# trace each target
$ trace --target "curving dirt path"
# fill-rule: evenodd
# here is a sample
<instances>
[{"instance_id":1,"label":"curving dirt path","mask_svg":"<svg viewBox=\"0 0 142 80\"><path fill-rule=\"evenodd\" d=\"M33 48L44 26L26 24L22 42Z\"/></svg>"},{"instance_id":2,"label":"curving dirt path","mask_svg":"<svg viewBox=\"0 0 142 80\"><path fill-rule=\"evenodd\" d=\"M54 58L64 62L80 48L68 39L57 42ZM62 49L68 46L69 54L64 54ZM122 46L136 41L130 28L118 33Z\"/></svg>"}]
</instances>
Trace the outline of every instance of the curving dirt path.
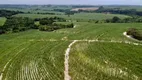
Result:
<instances>
[{"instance_id":1,"label":"curving dirt path","mask_svg":"<svg viewBox=\"0 0 142 80\"><path fill-rule=\"evenodd\" d=\"M66 49L65 56L65 60L64 64L65 68L64 75L64 80L71 80L71 77L69 75L69 64L68 63L70 50L73 44L74 44L79 40L74 40L73 42L69 44L68 48Z\"/></svg>"},{"instance_id":2,"label":"curving dirt path","mask_svg":"<svg viewBox=\"0 0 142 80\"><path fill-rule=\"evenodd\" d=\"M123 35L130 39L131 39L135 41L142 42L142 41L136 39L129 35L127 35L127 32L124 32Z\"/></svg>"},{"instance_id":3,"label":"curving dirt path","mask_svg":"<svg viewBox=\"0 0 142 80\"><path fill-rule=\"evenodd\" d=\"M128 41L121 41L111 40L109 41L101 40L95 39L97 40L75 40L71 43L69 45L67 49L66 48L65 56L65 60L64 64L65 68L64 73L64 80L71 80L71 76L69 74L69 63L68 59L69 61L69 56L70 50L73 44L75 44L77 42L85 42L83 41L88 42L100 42L113 43L123 43L127 44L138 45L142 46L142 44L141 43L137 43Z\"/></svg>"}]
</instances>

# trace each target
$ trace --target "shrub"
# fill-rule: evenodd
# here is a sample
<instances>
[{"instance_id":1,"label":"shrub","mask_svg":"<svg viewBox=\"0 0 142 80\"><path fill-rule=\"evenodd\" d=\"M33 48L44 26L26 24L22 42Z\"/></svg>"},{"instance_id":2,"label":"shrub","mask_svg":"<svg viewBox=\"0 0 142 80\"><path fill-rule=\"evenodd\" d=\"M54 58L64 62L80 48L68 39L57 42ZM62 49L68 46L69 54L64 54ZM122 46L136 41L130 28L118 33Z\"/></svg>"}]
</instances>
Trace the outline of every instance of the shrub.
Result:
<instances>
[{"instance_id":1,"label":"shrub","mask_svg":"<svg viewBox=\"0 0 142 80\"><path fill-rule=\"evenodd\" d=\"M127 35L131 35L133 38L140 40L142 40L142 34L139 30L134 28L130 28L129 30L128 28Z\"/></svg>"},{"instance_id":2,"label":"shrub","mask_svg":"<svg viewBox=\"0 0 142 80\"><path fill-rule=\"evenodd\" d=\"M115 16L115 17L112 18L112 23L116 23L120 22L120 18L119 18Z\"/></svg>"},{"instance_id":3,"label":"shrub","mask_svg":"<svg viewBox=\"0 0 142 80\"><path fill-rule=\"evenodd\" d=\"M40 25L42 26L39 26L39 30L42 31L53 31L54 30L53 27L48 26L44 25Z\"/></svg>"},{"instance_id":4,"label":"shrub","mask_svg":"<svg viewBox=\"0 0 142 80\"><path fill-rule=\"evenodd\" d=\"M52 25L54 21L52 18L44 18L42 19L38 22L42 25Z\"/></svg>"}]
</instances>

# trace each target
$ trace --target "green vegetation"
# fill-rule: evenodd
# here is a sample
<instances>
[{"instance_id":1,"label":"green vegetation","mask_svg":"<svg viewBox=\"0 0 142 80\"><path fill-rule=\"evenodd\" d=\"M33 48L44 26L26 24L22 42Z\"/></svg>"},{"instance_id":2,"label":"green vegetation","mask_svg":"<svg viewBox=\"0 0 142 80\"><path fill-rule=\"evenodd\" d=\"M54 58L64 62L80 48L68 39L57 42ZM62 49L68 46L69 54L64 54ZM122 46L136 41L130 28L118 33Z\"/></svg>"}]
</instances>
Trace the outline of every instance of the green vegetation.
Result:
<instances>
[{"instance_id":1,"label":"green vegetation","mask_svg":"<svg viewBox=\"0 0 142 80\"><path fill-rule=\"evenodd\" d=\"M73 46L71 50L69 63L70 67L69 69L70 75L71 77L72 75L72 80L138 80L136 79L140 80L142 79L142 75L141 73L142 69L141 65L142 66L141 62L142 60L142 53L141 55L142 50L142 46L137 46L121 43L116 43L94 42L90 43L86 42L78 42Z\"/></svg>"},{"instance_id":2,"label":"green vegetation","mask_svg":"<svg viewBox=\"0 0 142 80\"><path fill-rule=\"evenodd\" d=\"M117 16L123 19L128 17L130 16L115 14L111 14L97 13L77 13L73 15L70 15L70 17L67 15L50 15L36 14L19 14L14 16L20 17L24 17L35 18L33 19L38 18L54 17L56 16L59 17L64 18L68 20L72 20L83 21L87 21L92 19L93 20L99 20L110 19L114 17L115 16Z\"/></svg>"},{"instance_id":3,"label":"green vegetation","mask_svg":"<svg viewBox=\"0 0 142 80\"><path fill-rule=\"evenodd\" d=\"M20 40L21 41L17 41L20 39L16 40L10 41L4 41L0 42L1 45L0 46L1 47L0 50L0 60L3 62L0 62L1 68L0 68L1 72L3 68L5 66L8 61L10 61L10 63L5 67L7 67L4 72L2 72L0 73L4 73L3 78L4 79L13 80L17 79L19 80L26 79L30 80L35 79L44 79L59 80L63 80L64 76L64 71L63 73L64 67L64 52L66 48L69 43L70 42L53 41L54 42L50 41L28 41L28 42ZM6 49L9 48L8 50ZM8 43L10 44L7 44ZM3 47L4 46L6 47Z\"/></svg>"},{"instance_id":4,"label":"green vegetation","mask_svg":"<svg viewBox=\"0 0 142 80\"><path fill-rule=\"evenodd\" d=\"M142 40L142 34L141 30L136 29L134 28L130 28L129 30L128 28L127 35L129 35L136 39L141 40Z\"/></svg>"},{"instance_id":5,"label":"green vegetation","mask_svg":"<svg viewBox=\"0 0 142 80\"><path fill-rule=\"evenodd\" d=\"M80 39L95 39L112 40L110 39L117 40L129 40L122 35L122 33L130 27L137 26L137 28L141 28L141 24L136 23L122 24L118 23L112 24L93 24L87 23L81 22L83 23L76 23L74 24L79 25L75 28L67 29L69 28L63 29L62 29L52 32L48 32L33 30L29 30L24 32L0 35L0 56L1 54L0 61L0 67L1 65L0 71L2 72L4 73L3 77L4 79L13 80L17 79L19 80L23 78L24 79L30 79L35 78L39 79L39 78L43 77L43 79L50 79L63 80L64 76L64 57L65 51L67 47L70 43L71 41L69 40ZM83 74L87 72L90 76L91 77L85 76L88 78L86 79L91 79L95 77L95 72L94 73L95 68L86 67L86 71L79 71L79 74ZM97 44L102 46L98 49L99 47L94 45L92 48L94 48L90 50L83 49L85 48L82 48L88 46L83 46L77 48L73 46L71 50L76 51L76 50L73 49L80 49L81 47L84 51L82 52L89 51L91 52L87 54L94 54L94 51L90 51L94 49L95 48L94 47L100 51L102 50L100 50L103 46L105 48L105 46L100 43ZM132 48L136 49L138 47L136 47L132 45L121 44L122 45L111 43L112 45L116 46L120 46L120 49L127 51L121 45L129 46L128 47L127 49L131 49L133 50ZM72 73L72 69L77 70L73 68L72 67L80 66L79 65L83 67L82 65L77 62L73 65L72 66L72 62L69 62L71 70L70 73L75 74L77 73L75 72ZM105 79L116 79L114 76L114 78L110 76L109 78L107 77L103 77L104 73L102 71L98 76L102 75L102 80ZM71 52L69 61L73 59L78 60L79 58L78 56L74 57L74 53ZM10 59L12 59L8 65L7 66L4 72L3 72L3 68ZM117 51L113 53L121 53L121 50L115 50ZM94 76L92 73L92 75L87 71L91 71L92 70L94 74ZM140 73L139 71L136 72L132 74L136 73L137 77ZM78 78L73 76L75 75L71 75L73 80L74 79ZM27 70L29 74L24 77ZM106 48L102 54L108 51ZM65 37L69 41L64 41ZM140 50L135 51L137 52L141 52L141 47ZM111 46L112 50L116 47ZM101 52L97 54L101 56ZM93 58L97 60L97 56ZM136 63L132 63L133 67ZM83 78L79 76L78 76L81 80ZM58 23L61 24L67 24L65 23ZM85 57L84 60L88 61ZM115 58L118 55L114 55ZM79 70L83 68L79 67ZM106 46L109 45L110 44L106 44ZM134 58L138 58L137 56ZM110 65L106 65L104 66L108 66ZM118 68L122 68L120 67L118 66ZM131 67L130 69L127 70L131 70ZM132 54L135 55L135 54L136 53ZM98 79L100 79L99 76ZM133 52L136 50L132 51Z\"/></svg>"},{"instance_id":6,"label":"green vegetation","mask_svg":"<svg viewBox=\"0 0 142 80\"><path fill-rule=\"evenodd\" d=\"M15 32L24 31L29 29L34 28L34 20L28 18L24 18L20 17L19 18L17 17L11 17L7 18L7 19L5 23L1 28L0 26L0 34L4 33Z\"/></svg>"},{"instance_id":7,"label":"green vegetation","mask_svg":"<svg viewBox=\"0 0 142 80\"><path fill-rule=\"evenodd\" d=\"M57 24L53 22L58 21L64 21L64 19L55 17L53 18L47 18L39 19L39 25L40 23L39 28L39 30L42 31L52 31L65 28L73 28L74 26L73 22L72 24L63 25L65 24Z\"/></svg>"},{"instance_id":8,"label":"green vegetation","mask_svg":"<svg viewBox=\"0 0 142 80\"><path fill-rule=\"evenodd\" d=\"M66 57L65 53L69 50L69 74L72 80L142 80L142 70L142 42L136 40L130 39L122 34L127 31L128 35L136 34L136 36L141 34L142 24L142 20L141 16L123 15L119 13L112 14L108 12L102 13L95 13L95 11L81 11L77 12L69 11L73 8L85 8L94 7L96 6L74 5L4 5L0 5L0 9L1 8L7 11L13 12L25 12L21 14L16 13L16 14L9 15L13 17L0 17L0 32L5 34L0 35L0 79L5 80L63 80L65 76L64 75L65 66L64 63ZM83 40L73 44L74 40ZM86 40L97 40L93 42Z\"/></svg>"},{"instance_id":9,"label":"green vegetation","mask_svg":"<svg viewBox=\"0 0 142 80\"><path fill-rule=\"evenodd\" d=\"M0 17L8 17L19 13L23 13L24 12L16 11L4 10L0 10Z\"/></svg>"},{"instance_id":10,"label":"green vegetation","mask_svg":"<svg viewBox=\"0 0 142 80\"><path fill-rule=\"evenodd\" d=\"M134 6L130 5L124 6L126 5L122 6L121 5L119 6L104 6L105 8L118 9L127 10L134 9L138 11L142 11L142 6L140 6L132 5Z\"/></svg>"},{"instance_id":11,"label":"green vegetation","mask_svg":"<svg viewBox=\"0 0 142 80\"><path fill-rule=\"evenodd\" d=\"M141 16L142 16L142 11L138 11L134 9L123 10L119 8L112 8L108 9L110 8L104 8L102 5L101 8L100 6L98 10L96 10L96 12L103 13L109 13L107 12L114 14L122 14L134 16L134 15Z\"/></svg>"},{"instance_id":12,"label":"green vegetation","mask_svg":"<svg viewBox=\"0 0 142 80\"><path fill-rule=\"evenodd\" d=\"M114 16L116 17L114 17L111 19L101 20L103 21L99 20L102 22L107 23L142 23L142 17L137 17L139 16L135 17L130 17L122 19L119 19L121 18ZM96 22L98 21L95 22L98 23L100 21Z\"/></svg>"},{"instance_id":13,"label":"green vegetation","mask_svg":"<svg viewBox=\"0 0 142 80\"><path fill-rule=\"evenodd\" d=\"M133 28L134 27L138 29L141 29L142 28L142 24L140 23L101 23L97 24L93 23L82 22L80 23L73 23L78 26L75 27L77 28L71 29L65 29L57 31L56 32L56 33L60 33L69 34L68 38L73 40L80 39L78 40L87 39L94 40L96 39L109 41L110 40L129 40L123 36L123 32L127 31L129 28Z\"/></svg>"},{"instance_id":14,"label":"green vegetation","mask_svg":"<svg viewBox=\"0 0 142 80\"><path fill-rule=\"evenodd\" d=\"M64 21L64 19L56 17L52 18L34 19L36 20L31 19L27 17L21 18L23 17L8 17L4 25L0 27L0 34L7 33L17 32L24 31L31 29L39 29L41 31L53 31L58 29L67 28L73 28L74 26L73 22L72 24L62 25L64 24L57 24L53 22L58 21ZM40 22L37 22L38 20ZM35 20L36 22L34 22Z\"/></svg>"}]
</instances>

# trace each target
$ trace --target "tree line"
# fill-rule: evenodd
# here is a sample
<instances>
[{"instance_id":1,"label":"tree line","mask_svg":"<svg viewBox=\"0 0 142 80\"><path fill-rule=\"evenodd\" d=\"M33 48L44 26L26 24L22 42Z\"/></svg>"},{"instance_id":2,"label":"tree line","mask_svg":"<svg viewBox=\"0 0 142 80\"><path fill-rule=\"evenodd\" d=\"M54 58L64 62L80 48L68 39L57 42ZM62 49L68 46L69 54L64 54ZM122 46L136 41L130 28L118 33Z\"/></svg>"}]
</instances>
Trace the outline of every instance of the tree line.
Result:
<instances>
[{"instance_id":1,"label":"tree line","mask_svg":"<svg viewBox=\"0 0 142 80\"><path fill-rule=\"evenodd\" d=\"M57 18L53 17L55 18L44 18L39 20L40 25L39 26L39 30L42 31L53 31L58 29L69 28L73 28L74 26L74 24L73 23L65 25L63 24L57 24L53 22L57 22L58 18L60 22L60 18L61 20L62 18L55 17Z\"/></svg>"},{"instance_id":2,"label":"tree line","mask_svg":"<svg viewBox=\"0 0 142 80\"><path fill-rule=\"evenodd\" d=\"M113 9L112 7L111 9L105 8L103 6L99 7L99 9L94 12L102 13L106 13L109 12L113 14L123 14L133 16L133 15L142 16L142 11L138 11L135 9L127 9L123 10L118 8Z\"/></svg>"},{"instance_id":3,"label":"tree line","mask_svg":"<svg viewBox=\"0 0 142 80\"><path fill-rule=\"evenodd\" d=\"M114 17L110 19L100 20L89 20L88 22L102 23L142 23L142 17L138 16L133 17L129 17L122 19L116 16L114 16Z\"/></svg>"},{"instance_id":4,"label":"tree line","mask_svg":"<svg viewBox=\"0 0 142 80\"><path fill-rule=\"evenodd\" d=\"M49 17L45 18L35 18L34 21L37 21L44 20L47 22L49 21L46 21L46 20L50 20L54 22L54 21L59 22L66 22L66 19L58 17L54 16L56 17L52 17L48 18ZM44 23L43 22L43 24L44 24Z\"/></svg>"},{"instance_id":5,"label":"tree line","mask_svg":"<svg viewBox=\"0 0 142 80\"><path fill-rule=\"evenodd\" d=\"M35 21L31 19L26 17L25 18L19 17L8 17L4 25L0 27L0 34L7 33L18 32L27 30L33 28L35 28L34 22Z\"/></svg>"},{"instance_id":6,"label":"tree line","mask_svg":"<svg viewBox=\"0 0 142 80\"><path fill-rule=\"evenodd\" d=\"M39 29L41 31L53 31L58 29L69 28L73 28L74 25L72 24L66 24L68 25L60 24L53 23L55 22L65 20L65 19L57 17L49 18L45 18L37 19L39 18L35 19L31 19L27 17L7 17L7 19L4 25L2 26L0 26L0 34L8 33L12 33L24 31L31 29ZM37 21L39 21L40 25L35 25L36 20Z\"/></svg>"},{"instance_id":7,"label":"tree line","mask_svg":"<svg viewBox=\"0 0 142 80\"><path fill-rule=\"evenodd\" d=\"M22 13L24 12L19 11L15 11L5 10L0 10L0 17L7 17L17 14Z\"/></svg>"},{"instance_id":8,"label":"tree line","mask_svg":"<svg viewBox=\"0 0 142 80\"><path fill-rule=\"evenodd\" d=\"M114 16L116 17L114 17L111 19L106 19L105 22L108 23L142 23L142 17L137 17L139 16L133 17L128 17L123 19L119 19L121 18Z\"/></svg>"}]
</instances>

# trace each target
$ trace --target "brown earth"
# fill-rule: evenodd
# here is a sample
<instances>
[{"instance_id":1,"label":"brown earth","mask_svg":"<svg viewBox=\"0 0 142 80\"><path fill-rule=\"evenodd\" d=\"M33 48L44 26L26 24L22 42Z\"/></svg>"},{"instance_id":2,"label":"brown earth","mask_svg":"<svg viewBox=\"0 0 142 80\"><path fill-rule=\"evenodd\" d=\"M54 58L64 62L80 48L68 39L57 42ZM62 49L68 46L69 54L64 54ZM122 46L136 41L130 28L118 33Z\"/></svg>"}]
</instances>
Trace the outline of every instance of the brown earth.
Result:
<instances>
[{"instance_id":1,"label":"brown earth","mask_svg":"<svg viewBox=\"0 0 142 80\"><path fill-rule=\"evenodd\" d=\"M75 8L70 11L77 11L81 10L88 11L94 11L98 9L97 7L92 7L88 8Z\"/></svg>"}]
</instances>

